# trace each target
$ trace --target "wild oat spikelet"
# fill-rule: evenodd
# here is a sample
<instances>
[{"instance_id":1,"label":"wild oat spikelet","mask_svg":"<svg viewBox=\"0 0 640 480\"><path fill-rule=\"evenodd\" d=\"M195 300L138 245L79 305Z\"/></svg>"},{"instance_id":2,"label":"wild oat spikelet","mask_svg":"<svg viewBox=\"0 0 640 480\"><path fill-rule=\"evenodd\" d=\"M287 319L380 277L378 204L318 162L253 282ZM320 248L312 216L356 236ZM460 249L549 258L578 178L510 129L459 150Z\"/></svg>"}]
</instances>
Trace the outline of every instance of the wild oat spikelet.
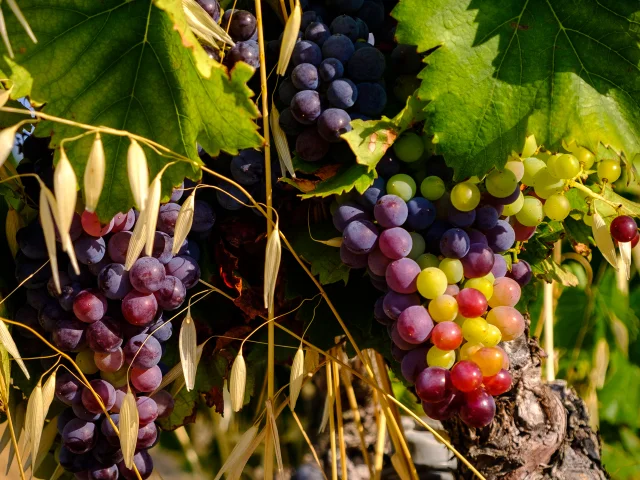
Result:
<instances>
[{"instance_id":1,"label":"wild oat spikelet","mask_svg":"<svg viewBox=\"0 0 640 480\"><path fill-rule=\"evenodd\" d=\"M285 133L282 129L279 122L280 114L276 107L274 102L272 102L271 113L269 117L271 129L273 133L273 137L277 152L280 160L282 175L285 176L285 168L292 178L296 178L294 167L293 168L291 153L289 147L287 138Z\"/></svg>"},{"instance_id":2,"label":"wild oat spikelet","mask_svg":"<svg viewBox=\"0 0 640 480\"><path fill-rule=\"evenodd\" d=\"M282 42L280 48L280 53L277 68L277 74L282 76L286 75L287 70L293 50L297 42L301 23L302 11L298 0L285 26L282 38Z\"/></svg>"},{"instance_id":3,"label":"wild oat spikelet","mask_svg":"<svg viewBox=\"0 0 640 480\"><path fill-rule=\"evenodd\" d=\"M182 323L179 336L179 350L183 374L184 374L185 384L188 391L193 390L195 384L195 380L197 369L197 334L195 324L189 310Z\"/></svg>"},{"instance_id":4,"label":"wild oat spikelet","mask_svg":"<svg viewBox=\"0 0 640 480\"><path fill-rule=\"evenodd\" d=\"M149 185L149 175L146 156L142 148L136 140L132 139L128 150L127 157L127 168L129 181L131 190L135 205L141 213L144 211L147 201Z\"/></svg>"},{"instance_id":5,"label":"wild oat spikelet","mask_svg":"<svg viewBox=\"0 0 640 480\"><path fill-rule=\"evenodd\" d=\"M290 375L290 387L289 385L290 394L289 403L291 410L295 410L295 408L299 394L301 390L302 384L304 377L304 365L305 361L303 348L299 347L294 357L292 364Z\"/></svg>"},{"instance_id":6,"label":"wild oat spikelet","mask_svg":"<svg viewBox=\"0 0 640 480\"><path fill-rule=\"evenodd\" d=\"M231 399L232 411L237 412L243 408L246 384L246 379L247 375L246 370L246 364L241 351L237 355L232 366L229 382L229 390Z\"/></svg>"},{"instance_id":7,"label":"wild oat spikelet","mask_svg":"<svg viewBox=\"0 0 640 480\"><path fill-rule=\"evenodd\" d=\"M182 205L175 223L174 238L172 249L172 254L177 255L191 229L193 221L194 213L195 196L196 190L194 190L187 198Z\"/></svg>"},{"instance_id":8,"label":"wild oat spikelet","mask_svg":"<svg viewBox=\"0 0 640 480\"><path fill-rule=\"evenodd\" d=\"M9 207L6 218L5 225L5 233L7 242L12 255L15 258L19 249L16 236L18 230L24 226L24 222L20 214L13 208Z\"/></svg>"},{"instance_id":9,"label":"wild oat spikelet","mask_svg":"<svg viewBox=\"0 0 640 480\"><path fill-rule=\"evenodd\" d=\"M147 236L145 244L145 252L147 256L152 256L156 229L161 197L161 172L154 179L149 189L149 194L145 211L145 225Z\"/></svg>"},{"instance_id":10,"label":"wild oat spikelet","mask_svg":"<svg viewBox=\"0 0 640 480\"><path fill-rule=\"evenodd\" d=\"M304 363L304 369L305 375L312 374L317 369L320 362L319 357L319 353L315 350L310 348L306 352Z\"/></svg>"},{"instance_id":11,"label":"wild oat spikelet","mask_svg":"<svg viewBox=\"0 0 640 480\"><path fill-rule=\"evenodd\" d=\"M60 157L54 171L54 175L53 182L58 214L56 219L59 224L57 226L60 231L69 232L73 220L77 198L77 181L75 173L67 156L62 146L60 149Z\"/></svg>"},{"instance_id":12,"label":"wild oat spikelet","mask_svg":"<svg viewBox=\"0 0 640 480\"><path fill-rule=\"evenodd\" d=\"M30 379L30 375L23 361L16 345L4 321L0 318L0 343L14 359L21 369L25 375L27 379Z\"/></svg>"},{"instance_id":13,"label":"wild oat spikelet","mask_svg":"<svg viewBox=\"0 0 640 480\"><path fill-rule=\"evenodd\" d=\"M595 242L605 259L612 265L614 269L618 269L616 252L615 251L615 246L609 228L601 216L594 208L592 231Z\"/></svg>"},{"instance_id":14,"label":"wild oat spikelet","mask_svg":"<svg viewBox=\"0 0 640 480\"><path fill-rule=\"evenodd\" d=\"M57 292L61 293L56 251L57 247L55 233L55 228L52 215L52 211L57 210L57 206L51 203L48 195L46 186L41 185L39 204L39 209L40 221L43 231L46 246L49 257L52 275ZM59 228L60 232L63 230Z\"/></svg>"},{"instance_id":15,"label":"wild oat spikelet","mask_svg":"<svg viewBox=\"0 0 640 480\"><path fill-rule=\"evenodd\" d=\"M0 131L0 167L5 163L12 151L15 143L15 139L17 131L20 127L21 123L12 126L4 129Z\"/></svg>"},{"instance_id":16,"label":"wild oat spikelet","mask_svg":"<svg viewBox=\"0 0 640 480\"><path fill-rule=\"evenodd\" d=\"M95 212L97 207L104 183L106 166L106 162L102 139L98 131L92 146L84 173L84 181L85 209L90 212Z\"/></svg>"},{"instance_id":17,"label":"wild oat spikelet","mask_svg":"<svg viewBox=\"0 0 640 480\"><path fill-rule=\"evenodd\" d=\"M133 463L133 459L135 452L139 427L139 416L136 404L136 399L129 386L127 392L122 402L120 412L119 423L120 443L125 465L127 468L132 469Z\"/></svg>"},{"instance_id":18,"label":"wild oat spikelet","mask_svg":"<svg viewBox=\"0 0 640 480\"><path fill-rule=\"evenodd\" d=\"M621 262L624 269L624 272L627 280L631 279L630 278L631 271L632 251L631 242L623 242L619 243L619 247Z\"/></svg>"},{"instance_id":19,"label":"wild oat spikelet","mask_svg":"<svg viewBox=\"0 0 640 480\"><path fill-rule=\"evenodd\" d=\"M276 222L275 226L268 237L265 254L264 280L263 297L265 308L269 308L269 306L273 304L275 290L281 258L281 242L279 233L278 222Z\"/></svg>"},{"instance_id":20,"label":"wild oat spikelet","mask_svg":"<svg viewBox=\"0 0 640 480\"><path fill-rule=\"evenodd\" d=\"M44 425L45 414L43 407L42 384L40 379L29 397L27 405L25 431L29 446L27 452L31 451L34 458L38 451L42 432ZM26 453L25 458L28 456Z\"/></svg>"}]
</instances>

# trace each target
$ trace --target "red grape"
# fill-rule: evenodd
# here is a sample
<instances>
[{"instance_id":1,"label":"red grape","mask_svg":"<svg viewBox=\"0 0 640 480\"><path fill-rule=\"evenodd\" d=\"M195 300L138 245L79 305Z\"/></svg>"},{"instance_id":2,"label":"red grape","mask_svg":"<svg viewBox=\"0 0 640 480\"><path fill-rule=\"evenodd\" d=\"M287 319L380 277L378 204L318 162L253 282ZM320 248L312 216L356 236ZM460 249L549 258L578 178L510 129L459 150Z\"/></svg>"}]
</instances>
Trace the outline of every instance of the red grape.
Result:
<instances>
[{"instance_id":1,"label":"red grape","mask_svg":"<svg viewBox=\"0 0 640 480\"><path fill-rule=\"evenodd\" d=\"M443 368L437 367L429 367L424 370L417 376L415 384L416 392L418 396L422 401L431 403L443 401L451 395L452 387L450 375L449 371Z\"/></svg>"},{"instance_id":2,"label":"red grape","mask_svg":"<svg viewBox=\"0 0 640 480\"><path fill-rule=\"evenodd\" d=\"M114 219L111 219L109 223L104 226L102 226L98 217L96 213L84 211L81 216L81 223L84 231L89 235L96 237L101 237L109 233L112 229L114 225Z\"/></svg>"},{"instance_id":3,"label":"red grape","mask_svg":"<svg viewBox=\"0 0 640 480\"><path fill-rule=\"evenodd\" d=\"M478 290L471 288L465 288L460 291L456 297L458 304L460 316L461 315L466 318L474 318L479 317L485 313L488 305L486 297Z\"/></svg>"},{"instance_id":4,"label":"red grape","mask_svg":"<svg viewBox=\"0 0 640 480\"><path fill-rule=\"evenodd\" d=\"M637 226L635 220L629 216L623 215L615 218L610 225L610 231L613 238L619 242L623 243L632 241L637 234Z\"/></svg>"},{"instance_id":5,"label":"red grape","mask_svg":"<svg viewBox=\"0 0 640 480\"><path fill-rule=\"evenodd\" d=\"M432 343L438 348L442 350L454 350L460 346L463 340L462 331L459 325L454 322L446 321L447 322L442 322L436 325L432 331L431 338Z\"/></svg>"},{"instance_id":6,"label":"red grape","mask_svg":"<svg viewBox=\"0 0 640 480\"><path fill-rule=\"evenodd\" d=\"M496 406L493 397L480 388L464 395L464 401L460 409L460 417L464 423L471 427L481 428L490 424L495 416Z\"/></svg>"},{"instance_id":7,"label":"red grape","mask_svg":"<svg viewBox=\"0 0 640 480\"><path fill-rule=\"evenodd\" d=\"M127 321L133 325L146 325L153 320L157 312L158 306L156 298L153 294L145 294L135 291L133 291L126 295L122 302L121 307L123 315Z\"/></svg>"},{"instance_id":8,"label":"red grape","mask_svg":"<svg viewBox=\"0 0 640 480\"><path fill-rule=\"evenodd\" d=\"M458 413L463 401L463 395L459 392L454 391L448 398L439 402L421 402L426 415L435 420L443 421L451 418Z\"/></svg>"},{"instance_id":9,"label":"red grape","mask_svg":"<svg viewBox=\"0 0 640 480\"><path fill-rule=\"evenodd\" d=\"M467 360L462 360L453 367L451 371L451 380L454 387L463 392L470 392L480 387L483 381L482 373L478 365L471 361Z\"/></svg>"},{"instance_id":10,"label":"red grape","mask_svg":"<svg viewBox=\"0 0 640 480\"><path fill-rule=\"evenodd\" d=\"M483 382L485 390L488 393L495 396L500 395L506 392L511 388L512 382L512 377L510 373L505 369L501 369L496 375L489 377L484 377Z\"/></svg>"}]
</instances>

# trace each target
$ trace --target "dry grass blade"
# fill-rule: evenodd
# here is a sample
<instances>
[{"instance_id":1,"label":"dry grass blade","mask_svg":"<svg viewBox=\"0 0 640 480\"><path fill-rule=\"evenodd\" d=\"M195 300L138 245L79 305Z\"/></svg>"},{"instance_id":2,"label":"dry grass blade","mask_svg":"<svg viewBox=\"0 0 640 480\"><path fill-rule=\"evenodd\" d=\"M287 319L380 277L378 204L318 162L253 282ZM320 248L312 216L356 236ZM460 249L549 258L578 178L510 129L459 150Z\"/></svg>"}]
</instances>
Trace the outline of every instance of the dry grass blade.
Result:
<instances>
[{"instance_id":1,"label":"dry grass blade","mask_svg":"<svg viewBox=\"0 0 640 480\"><path fill-rule=\"evenodd\" d=\"M225 43L231 46L236 45L226 31L217 23L212 18L195 0L182 0L182 4L189 27L196 36L202 39L215 48L219 48L215 41L216 40L220 42Z\"/></svg>"},{"instance_id":2,"label":"dry grass blade","mask_svg":"<svg viewBox=\"0 0 640 480\"><path fill-rule=\"evenodd\" d=\"M276 74L284 76L287 70L294 47L297 42L301 23L302 11L298 0L285 26L282 38L282 42L280 48L280 52Z\"/></svg>"},{"instance_id":3,"label":"dry grass blade","mask_svg":"<svg viewBox=\"0 0 640 480\"><path fill-rule=\"evenodd\" d=\"M179 339L179 350L182 369L187 390L189 391L194 388L197 368L197 334L195 324L189 311L184 319L180 330Z\"/></svg>"},{"instance_id":4,"label":"dry grass blade","mask_svg":"<svg viewBox=\"0 0 640 480\"><path fill-rule=\"evenodd\" d=\"M24 453L24 458L28 457L30 451L34 455L38 452L41 436L44 425L45 414L43 408L42 384L40 380L30 394L27 405L25 432L28 446Z\"/></svg>"},{"instance_id":5,"label":"dry grass blade","mask_svg":"<svg viewBox=\"0 0 640 480\"><path fill-rule=\"evenodd\" d=\"M181 206L175 225L174 238L172 249L172 254L177 255L191 229L193 221L194 213L195 196L196 190L194 189Z\"/></svg>"},{"instance_id":6,"label":"dry grass blade","mask_svg":"<svg viewBox=\"0 0 640 480\"><path fill-rule=\"evenodd\" d=\"M247 374L245 361L241 351L240 350L233 363L229 380L229 387L232 409L235 413L243 408Z\"/></svg>"},{"instance_id":7,"label":"dry grass blade","mask_svg":"<svg viewBox=\"0 0 640 480\"><path fill-rule=\"evenodd\" d=\"M289 387L290 391L290 399L289 403L291 410L295 410L295 406L301 389L304 376L304 362L305 362L303 349L299 347L294 357L292 364L290 376L290 383Z\"/></svg>"},{"instance_id":8,"label":"dry grass blade","mask_svg":"<svg viewBox=\"0 0 640 480\"><path fill-rule=\"evenodd\" d=\"M298 426L300 431L308 446L315 461L319 468L320 472L325 480L327 480L326 474L324 472L323 467L317 454L316 450L313 445L302 424L297 414L292 410L292 415L295 421Z\"/></svg>"},{"instance_id":9,"label":"dry grass blade","mask_svg":"<svg viewBox=\"0 0 640 480\"><path fill-rule=\"evenodd\" d=\"M318 351L309 348L306 352L304 363L304 369L305 375L313 374L317 368L320 362L319 355Z\"/></svg>"},{"instance_id":10,"label":"dry grass blade","mask_svg":"<svg viewBox=\"0 0 640 480\"><path fill-rule=\"evenodd\" d=\"M619 243L620 256L622 265L624 270L622 271L625 275L627 280L629 280L631 275L631 263L632 259L631 254L632 250L631 246L631 242L626 242L622 243Z\"/></svg>"},{"instance_id":11,"label":"dry grass blade","mask_svg":"<svg viewBox=\"0 0 640 480\"><path fill-rule=\"evenodd\" d=\"M5 322L0 319L0 342L7 351L14 359L25 375L27 379L30 379L30 375L23 361L16 345L9 331Z\"/></svg>"},{"instance_id":12,"label":"dry grass blade","mask_svg":"<svg viewBox=\"0 0 640 480\"><path fill-rule=\"evenodd\" d=\"M292 161L291 153L289 147L287 138L279 123L280 114L274 103L272 102L270 118L270 124L273 134L274 141L281 164L282 175L285 176L285 169L289 173L292 178L296 178L295 172Z\"/></svg>"},{"instance_id":13,"label":"dry grass blade","mask_svg":"<svg viewBox=\"0 0 640 480\"><path fill-rule=\"evenodd\" d=\"M106 166L106 162L102 139L98 131L92 146L84 173L84 181L85 209L90 212L94 212L97 207L104 183Z\"/></svg>"},{"instance_id":14,"label":"dry grass blade","mask_svg":"<svg viewBox=\"0 0 640 480\"><path fill-rule=\"evenodd\" d=\"M12 255L15 258L19 249L16 237L18 230L24 226L24 222L20 214L14 209L10 207L8 210L5 223L5 233L8 245Z\"/></svg>"},{"instance_id":15,"label":"dry grass blade","mask_svg":"<svg viewBox=\"0 0 640 480\"><path fill-rule=\"evenodd\" d=\"M4 129L0 131L0 167L5 163L12 151L15 143L16 134L22 123L17 124L12 126Z\"/></svg>"},{"instance_id":16,"label":"dry grass blade","mask_svg":"<svg viewBox=\"0 0 640 480\"><path fill-rule=\"evenodd\" d=\"M128 150L127 157L127 171L131 190L135 205L142 214L147 202L149 183L149 176L146 156L142 148L136 140L132 139Z\"/></svg>"},{"instance_id":17,"label":"dry grass blade","mask_svg":"<svg viewBox=\"0 0 640 480\"><path fill-rule=\"evenodd\" d=\"M49 479L50 480L58 480L65 472L64 468L59 464L56 467L56 468Z\"/></svg>"},{"instance_id":18,"label":"dry grass blade","mask_svg":"<svg viewBox=\"0 0 640 480\"><path fill-rule=\"evenodd\" d=\"M614 269L618 269L615 247L609 228L598 212L594 209L592 231L595 242L605 259L612 265Z\"/></svg>"},{"instance_id":19,"label":"dry grass blade","mask_svg":"<svg viewBox=\"0 0 640 480\"><path fill-rule=\"evenodd\" d=\"M154 179L149 189L149 194L145 211L144 221L146 232L145 252L147 256L152 256L158 215L160 206L161 194L161 172Z\"/></svg>"},{"instance_id":20,"label":"dry grass blade","mask_svg":"<svg viewBox=\"0 0 640 480\"><path fill-rule=\"evenodd\" d=\"M123 454L125 466L131 470L133 466L133 459L135 452L139 427L139 419L138 410L136 404L136 399L129 387L122 403L120 411L119 427L121 449Z\"/></svg>"},{"instance_id":21,"label":"dry grass blade","mask_svg":"<svg viewBox=\"0 0 640 480\"><path fill-rule=\"evenodd\" d=\"M268 424L269 432L272 438L273 445L276 458L278 476L282 475L284 470L283 465L282 455L276 419L274 414L271 400L266 400L266 415Z\"/></svg>"},{"instance_id":22,"label":"dry grass blade","mask_svg":"<svg viewBox=\"0 0 640 480\"><path fill-rule=\"evenodd\" d=\"M0 91L0 107L4 106L9 99L11 94L12 88L14 87L8 88L10 89Z\"/></svg>"},{"instance_id":23,"label":"dry grass blade","mask_svg":"<svg viewBox=\"0 0 640 480\"><path fill-rule=\"evenodd\" d=\"M55 441L57 434L57 417L55 417L44 426L41 437L40 445L34 462L32 453L32 458L33 472L37 471L49 452Z\"/></svg>"},{"instance_id":24,"label":"dry grass blade","mask_svg":"<svg viewBox=\"0 0 640 480\"><path fill-rule=\"evenodd\" d=\"M51 270L52 275L57 292L61 294L61 288L60 284L57 260L57 247L55 233L55 229L51 211L56 209L56 205L51 205L47 196L47 189L45 186L41 186L39 205L40 222L42 226L47 250L50 262Z\"/></svg>"},{"instance_id":25,"label":"dry grass blade","mask_svg":"<svg viewBox=\"0 0 640 480\"><path fill-rule=\"evenodd\" d=\"M42 388L43 406L45 418L53 400L55 392L56 376L56 371L54 370L49 377Z\"/></svg>"},{"instance_id":26,"label":"dry grass blade","mask_svg":"<svg viewBox=\"0 0 640 480\"><path fill-rule=\"evenodd\" d=\"M264 304L265 308L269 308L269 306L273 304L275 288L281 259L281 242L279 232L278 223L277 220L275 225L268 237L265 255L264 291Z\"/></svg>"},{"instance_id":27,"label":"dry grass blade","mask_svg":"<svg viewBox=\"0 0 640 480\"><path fill-rule=\"evenodd\" d=\"M242 435L217 474L214 480L219 480L233 465L237 463L241 456L246 452L258 433L258 425L253 425Z\"/></svg>"},{"instance_id":28,"label":"dry grass blade","mask_svg":"<svg viewBox=\"0 0 640 480\"><path fill-rule=\"evenodd\" d=\"M26 437L25 433L25 429L26 407L24 402L21 402L16 405L15 410L16 413L15 418L14 429L17 442L16 446L13 441L10 444L6 469L7 476L15 457L17 457L20 470L23 471L20 456L21 452L23 451Z\"/></svg>"},{"instance_id":29,"label":"dry grass blade","mask_svg":"<svg viewBox=\"0 0 640 480\"><path fill-rule=\"evenodd\" d=\"M26 19L22 13L15 0L6 0L7 3L25 31L30 38L34 43L37 43L37 40Z\"/></svg>"},{"instance_id":30,"label":"dry grass blade","mask_svg":"<svg viewBox=\"0 0 640 480\"><path fill-rule=\"evenodd\" d=\"M393 466L396 472L401 480L411 480L411 477L409 473L406 468L405 462L403 460L402 456L397 452L392 455L391 460Z\"/></svg>"},{"instance_id":31,"label":"dry grass blade","mask_svg":"<svg viewBox=\"0 0 640 480\"><path fill-rule=\"evenodd\" d=\"M53 182L58 214L56 218L59 230L64 231L69 231L74 217L77 195L77 179L74 171L64 149L60 147L60 157L54 171Z\"/></svg>"},{"instance_id":32,"label":"dry grass blade","mask_svg":"<svg viewBox=\"0 0 640 480\"><path fill-rule=\"evenodd\" d=\"M141 212L134 228L128 248L125 263L125 268L128 272L139 257L144 247L147 236L147 226L145 222L146 215L146 211Z\"/></svg>"},{"instance_id":33,"label":"dry grass blade","mask_svg":"<svg viewBox=\"0 0 640 480\"><path fill-rule=\"evenodd\" d=\"M248 461L258 447L263 441L266 435L267 427L264 427L260 432L253 440L249 445L244 452L241 452L238 462L230 469L227 476L227 480L240 480L242 476L242 473Z\"/></svg>"}]
</instances>

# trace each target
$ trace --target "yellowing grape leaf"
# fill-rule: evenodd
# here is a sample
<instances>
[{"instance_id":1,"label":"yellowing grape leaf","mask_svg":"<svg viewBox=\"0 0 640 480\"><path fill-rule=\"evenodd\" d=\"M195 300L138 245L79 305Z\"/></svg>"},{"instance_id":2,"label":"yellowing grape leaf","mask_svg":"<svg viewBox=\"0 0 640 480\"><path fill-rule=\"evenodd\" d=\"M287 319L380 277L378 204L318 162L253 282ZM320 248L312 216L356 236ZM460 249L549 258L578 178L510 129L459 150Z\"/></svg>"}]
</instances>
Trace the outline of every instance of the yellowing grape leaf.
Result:
<instances>
[{"instance_id":1,"label":"yellowing grape leaf","mask_svg":"<svg viewBox=\"0 0 640 480\"><path fill-rule=\"evenodd\" d=\"M225 68L209 59L188 28L180 0L105 0L97 1L75 0L21 0L20 6L40 42L33 44L13 16L8 17L8 30L16 55L15 64L5 59L0 65L1 70L16 83L13 93L16 97L29 94L35 102L45 103L44 112L82 123L107 126L132 132L153 140L199 163L196 142L200 143L211 155L217 155L221 149L234 154L238 149L260 146L262 140L253 121L259 113L250 98L252 94L245 84L254 71L247 64L239 64L228 74ZM106 177L98 209L100 217L105 219L132 206L126 167L128 140L124 137L105 135L103 139L107 162ZM169 168L163 178L163 197L167 197L172 186L178 185L186 174L195 180L201 175L197 166L184 162ZM89 136L77 141L64 143L78 177L82 177L93 138ZM76 127L45 121L38 128L41 135L53 135L52 146L58 146L61 140L83 132ZM170 160L146 149L151 176L155 174Z\"/></svg>"},{"instance_id":2,"label":"yellowing grape leaf","mask_svg":"<svg viewBox=\"0 0 640 480\"><path fill-rule=\"evenodd\" d=\"M416 44L420 52L435 49L426 59L427 66L421 73L422 84L417 94L427 103L425 128L459 178L485 173L494 166L503 166L512 151L521 151L526 135L534 134L538 143L549 148L559 147L563 138L596 150L600 142L633 159L640 151L640 91L638 87L640 52L640 3L631 1L567 0L402 0L391 14L399 21L396 34L400 43Z\"/></svg>"}]
</instances>

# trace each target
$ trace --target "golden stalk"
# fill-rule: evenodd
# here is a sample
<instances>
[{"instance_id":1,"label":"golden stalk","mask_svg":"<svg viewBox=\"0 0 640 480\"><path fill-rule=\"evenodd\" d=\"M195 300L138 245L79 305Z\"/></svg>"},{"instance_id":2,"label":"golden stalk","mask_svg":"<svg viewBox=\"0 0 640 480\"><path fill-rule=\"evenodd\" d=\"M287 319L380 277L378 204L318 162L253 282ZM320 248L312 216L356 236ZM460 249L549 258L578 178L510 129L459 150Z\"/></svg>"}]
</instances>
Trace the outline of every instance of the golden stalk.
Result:
<instances>
[{"instance_id":1,"label":"golden stalk","mask_svg":"<svg viewBox=\"0 0 640 480\"><path fill-rule=\"evenodd\" d=\"M377 435L375 449L375 475L371 477L377 480L381 479L381 475L383 464L384 448L386 437L386 417L383 415L378 416L379 421L377 425Z\"/></svg>"},{"instance_id":2,"label":"golden stalk","mask_svg":"<svg viewBox=\"0 0 640 480\"><path fill-rule=\"evenodd\" d=\"M348 478L347 473L347 467L346 446L344 438L344 432L343 417L341 401L340 387L339 368L337 363L331 362L333 371L332 373L334 384L334 390L336 410L336 415L338 427L338 435L340 450L342 479L345 480Z\"/></svg>"},{"instance_id":3,"label":"golden stalk","mask_svg":"<svg viewBox=\"0 0 640 480\"><path fill-rule=\"evenodd\" d=\"M335 431L335 421L333 412L334 398L334 386L332 378L332 362L326 362L326 378L329 414L330 435L331 455L331 460L332 480L338 480L337 461L337 453Z\"/></svg>"},{"instance_id":4,"label":"golden stalk","mask_svg":"<svg viewBox=\"0 0 640 480\"><path fill-rule=\"evenodd\" d=\"M302 435L307 443L314 458L325 480L328 480L325 473L316 451L305 430L302 424L294 410L291 410L292 415L298 426Z\"/></svg>"}]
</instances>

